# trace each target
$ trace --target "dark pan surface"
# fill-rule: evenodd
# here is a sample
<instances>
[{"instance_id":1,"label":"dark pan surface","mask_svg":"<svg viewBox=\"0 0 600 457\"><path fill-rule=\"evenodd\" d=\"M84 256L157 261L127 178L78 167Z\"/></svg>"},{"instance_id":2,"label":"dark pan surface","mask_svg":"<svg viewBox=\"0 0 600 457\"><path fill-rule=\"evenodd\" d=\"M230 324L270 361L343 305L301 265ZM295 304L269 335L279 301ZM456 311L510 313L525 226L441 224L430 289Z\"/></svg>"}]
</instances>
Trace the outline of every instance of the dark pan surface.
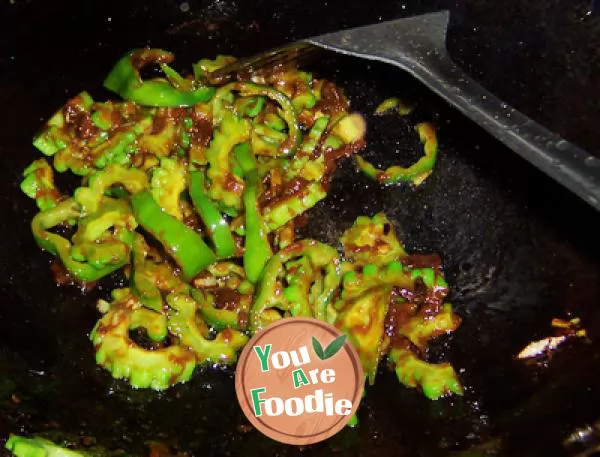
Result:
<instances>
[{"instance_id":1,"label":"dark pan surface","mask_svg":"<svg viewBox=\"0 0 600 457\"><path fill-rule=\"evenodd\" d=\"M371 117L366 156L383 164L414 159L419 153L410 125L417 120L434 119L438 125L441 148L436 173L417 191L399 188L383 189L369 182L348 162L338 171L329 198L314 210L306 234L333 243L357 215L385 210L398 224L402 238L412 252L441 253L455 304L464 321L461 330L432 349L432 359L450 358L468 387L465 397L431 402L401 385L384 369L362 405L360 428L344 431L325 443L302 449L279 445L253 431L243 432L244 418L235 401L232 372L199 372L191 382L162 394L131 390L96 367L87 334L98 317L93 305L98 296L106 296L119 277L112 278L87 297L74 288L56 288L48 271L49 258L34 245L28 226L35 207L17 188L21 170L37 155L29 145L32 134L57 106L84 88L99 98L108 96L100 89L103 77L122 52L136 46L159 46L175 51L182 69L197 58L225 52L241 55L321 32L450 6L455 11L450 46L459 61L507 101L599 156L600 144L590 119L597 119L597 104L578 92L594 85L595 55L585 41L570 60L589 55L589 61L571 63L571 75L550 71L568 62L568 51L542 58L535 53L554 45L568 47L577 43L569 27L579 16L582 30L594 39L595 27L586 21L584 2L567 7L548 1L545 9L514 0L496 11L475 0L457 8L448 2L408 4L392 1L375 4L333 1L309 11L302 2L256 1L168 2L127 4L108 1L85 7L73 2L18 2L0 13L4 34L0 43L0 77L4 90L0 95L4 111L0 134L0 199L3 216L0 223L0 323L0 438L11 432L62 432L78 437L89 436L110 449L122 448L139 455L147 453L146 441L157 440L194 455L360 455L441 456L478 446L499 446L501 455L540 456L564 455L561 443L574 430L599 420L600 384L598 373L600 315L596 309L600 292L600 251L596 240L599 215L503 147L404 74L392 68L330 55L310 68L345 87L355 109L369 114L383 97L397 95L418 102L419 110L409 119ZM566 317L568 312L583 319L592 343L569 343L545 366L526 366L511 359L528 341L549 335L551 317Z\"/></svg>"}]
</instances>

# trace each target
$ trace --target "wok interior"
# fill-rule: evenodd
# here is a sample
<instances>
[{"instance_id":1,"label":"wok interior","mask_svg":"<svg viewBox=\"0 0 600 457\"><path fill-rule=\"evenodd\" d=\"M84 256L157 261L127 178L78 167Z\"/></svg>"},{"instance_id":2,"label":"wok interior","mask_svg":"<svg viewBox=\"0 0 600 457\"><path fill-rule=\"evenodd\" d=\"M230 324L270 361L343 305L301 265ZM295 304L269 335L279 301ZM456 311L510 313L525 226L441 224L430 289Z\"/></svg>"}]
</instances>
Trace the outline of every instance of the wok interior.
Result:
<instances>
[{"instance_id":1,"label":"wok interior","mask_svg":"<svg viewBox=\"0 0 600 457\"><path fill-rule=\"evenodd\" d=\"M2 293L0 347L0 436L13 432L63 432L77 436L93 436L100 445L142 453L148 440L160 441L196 455L329 455L333 449L344 455L443 455L483 444L500 445L504 455L558 455L562 440L575 428L596 420L599 386L593 370L598 348L594 341L600 322L595 306L600 289L598 278L600 253L593 237L599 218L590 208L485 134L405 74L388 66L328 54L307 69L336 81L349 94L353 109L367 114L369 126L365 156L379 164L409 163L421 154L411 126L419 119L436 121L441 153L434 174L417 191L402 187L382 188L357 172L349 160L337 171L329 197L310 213L304 234L333 244L358 215L384 211L394 222L410 253L440 253L450 287L450 299L463 319L463 325L451 338L441 338L431 351L431 360L451 360L468 389L465 395L433 402L399 384L392 374L383 369L362 405L360 428L345 430L327 442L303 450L277 444L254 432L242 433L245 420L233 396L233 372L208 370L195 376L191 382L162 393L134 391L95 366L92 347L87 336L97 318L94 302L124 280L115 274L87 296L75 288L56 288L48 269L49 257L39 252L28 228L35 206L17 189L21 171L37 154L30 145L32 133L67 98L86 88L98 99L109 96L99 87L109 68L124 51L147 44L175 51L178 68L189 68L190 62L219 53L246 55L319 30L307 13L286 28L270 26L267 11L255 18L252 6L217 1L204 4L188 3L196 15L181 15L181 5L167 2L145 7L105 5L73 10L74 21L60 9L40 12L41 22L32 17L30 24L41 34L52 32L55 39L13 42L15 61L3 77L9 88L0 98L12 111L3 124L1 197L5 216L2 226ZM550 335L550 319L569 315L581 317L592 343L569 342L549 363L529 366L512 358L529 341ZM417 111L408 118L371 116L376 104L390 95L417 102ZM271 9L290 15L284 3L272 2Z\"/></svg>"}]
</instances>

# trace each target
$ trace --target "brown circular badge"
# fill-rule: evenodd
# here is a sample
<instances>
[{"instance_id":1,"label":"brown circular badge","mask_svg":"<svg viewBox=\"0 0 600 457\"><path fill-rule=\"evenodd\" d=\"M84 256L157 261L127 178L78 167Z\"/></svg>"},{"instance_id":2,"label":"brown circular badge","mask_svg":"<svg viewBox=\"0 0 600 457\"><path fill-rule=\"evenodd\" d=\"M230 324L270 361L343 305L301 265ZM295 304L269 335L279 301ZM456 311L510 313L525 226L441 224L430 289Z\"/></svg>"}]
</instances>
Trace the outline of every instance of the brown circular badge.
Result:
<instances>
[{"instance_id":1,"label":"brown circular badge","mask_svg":"<svg viewBox=\"0 0 600 457\"><path fill-rule=\"evenodd\" d=\"M247 344L241 354L236 371L236 393L242 409L253 426L268 437L287 444L306 445L322 441L332 436L342 429L356 412L364 390L364 375L358 354L345 335L331 325L312 318L288 318L277 321L255 335Z\"/></svg>"}]
</instances>

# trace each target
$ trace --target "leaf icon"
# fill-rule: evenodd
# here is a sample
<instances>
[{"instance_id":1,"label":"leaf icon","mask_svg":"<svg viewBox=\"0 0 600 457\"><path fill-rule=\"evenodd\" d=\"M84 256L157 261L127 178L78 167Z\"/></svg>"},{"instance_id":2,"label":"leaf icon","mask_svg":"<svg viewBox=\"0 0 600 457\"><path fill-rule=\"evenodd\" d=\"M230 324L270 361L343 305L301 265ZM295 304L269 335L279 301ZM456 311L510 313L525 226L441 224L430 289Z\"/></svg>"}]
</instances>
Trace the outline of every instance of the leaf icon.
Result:
<instances>
[{"instance_id":1,"label":"leaf icon","mask_svg":"<svg viewBox=\"0 0 600 457\"><path fill-rule=\"evenodd\" d=\"M335 339L325 348L324 353L324 358L321 359L324 360L334 356L343 346L346 340L346 335L341 335Z\"/></svg>"},{"instance_id":2,"label":"leaf icon","mask_svg":"<svg viewBox=\"0 0 600 457\"><path fill-rule=\"evenodd\" d=\"M313 336L312 339L312 345L315 352L318 357L322 360L324 360L324 352L322 347L319 341Z\"/></svg>"}]
</instances>

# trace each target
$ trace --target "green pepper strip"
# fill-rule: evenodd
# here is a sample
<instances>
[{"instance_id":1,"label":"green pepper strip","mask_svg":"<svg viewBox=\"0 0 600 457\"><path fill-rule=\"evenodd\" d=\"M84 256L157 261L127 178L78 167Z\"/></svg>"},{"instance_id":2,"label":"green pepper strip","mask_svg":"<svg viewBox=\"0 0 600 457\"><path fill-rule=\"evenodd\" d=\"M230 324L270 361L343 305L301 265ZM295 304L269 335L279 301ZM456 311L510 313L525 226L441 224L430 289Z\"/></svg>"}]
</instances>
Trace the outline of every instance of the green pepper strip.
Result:
<instances>
[{"instance_id":1,"label":"green pepper strip","mask_svg":"<svg viewBox=\"0 0 600 457\"><path fill-rule=\"evenodd\" d=\"M296 111L290 99L283 93L270 87L247 82L235 82L222 87L220 90L226 91L231 90L239 91L244 96L254 96L259 95L264 96L273 100L280 105L282 109L281 116L287 124L288 128L288 138L278 147L281 154L285 156L290 156L294 154L300 145L302 137L299 123Z\"/></svg>"},{"instance_id":2,"label":"green pepper strip","mask_svg":"<svg viewBox=\"0 0 600 457\"><path fill-rule=\"evenodd\" d=\"M139 71L141 67L137 68L134 64L134 59L142 63L142 67L150 62L163 63L169 63L173 61L173 54L159 49L138 49L130 52L120 59L110 72L104 82L104 87L120 95L123 99L133 101L143 106L162 107L183 107L192 106L201 102L207 102L213 95L216 89L205 86L189 92L178 90L166 81L155 80L149 81L142 81Z\"/></svg>"},{"instance_id":3,"label":"green pepper strip","mask_svg":"<svg viewBox=\"0 0 600 457\"><path fill-rule=\"evenodd\" d=\"M84 281L95 281L105 276L127 264L129 260L128 256L116 259L115 263L105 265L99 268L87 263L76 260L72 258L71 253L72 244L66 239L56 234L46 231L49 229L61 223L65 222L78 218L80 214L77 203L71 198L62 202L55 207L48 210L39 212L32 220L31 227L33 235L38 245L43 249L53 254L58 256L65 267L77 280Z\"/></svg>"},{"instance_id":4,"label":"green pepper strip","mask_svg":"<svg viewBox=\"0 0 600 457\"><path fill-rule=\"evenodd\" d=\"M275 293L278 287L278 278L283 272L283 263L280 255L276 254L271 258L263 270L258 288L258 292L249 314L249 328L251 333L255 333L266 327L269 323L278 319L281 317L275 308L285 312L287 309L283 300L285 297L281 294Z\"/></svg>"},{"instance_id":5,"label":"green pepper strip","mask_svg":"<svg viewBox=\"0 0 600 457\"><path fill-rule=\"evenodd\" d=\"M159 241L182 269L185 280L190 280L216 260L216 256L197 233L175 218L163 212L152 196L147 190L132 196L132 204L135 216L140 225Z\"/></svg>"},{"instance_id":6,"label":"green pepper strip","mask_svg":"<svg viewBox=\"0 0 600 457\"><path fill-rule=\"evenodd\" d=\"M236 245L228 225L215 205L210 200L204 190L204 176L203 172L193 170L190 174L190 179L189 192L194 206L200 215L208 231L215 248L216 256L221 259L232 257L235 253L236 249Z\"/></svg>"},{"instance_id":7,"label":"green pepper strip","mask_svg":"<svg viewBox=\"0 0 600 457\"><path fill-rule=\"evenodd\" d=\"M424 156L415 163L409 167L392 166L384 170L380 170L358 155L355 158L358 168L366 174L370 178L380 183L387 184L394 184L400 182L409 182L416 186L420 185L432 172L437 159L438 145L434 127L429 123L421 123L415 126L424 148Z\"/></svg>"},{"instance_id":8,"label":"green pepper strip","mask_svg":"<svg viewBox=\"0 0 600 457\"><path fill-rule=\"evenodd\" d=\"M248 143L241 143L234 148L234 154L245 175L247 184L244 190L243 198L245 211L245 227L246 233L243 260L247 278L250 282L255 283L258 279L263 269L273 254L269 241L267 237L268 230L264 222L257 205L259 178L258 172L254 158L250 150Z\"/></svg>"},{"instance_id":9,"label":"green pepper strip","mask_svg":"<svg viewBox=\"0 0 600 457\"><path fill-rule=\"evenodd\" d=\"M192 89L192 81L188 80L184 78L175 70L166 63L161 63L160 67L163 72L168 80L176 89L181 90L188 91Z\"/></svg>"}]
</instances>

